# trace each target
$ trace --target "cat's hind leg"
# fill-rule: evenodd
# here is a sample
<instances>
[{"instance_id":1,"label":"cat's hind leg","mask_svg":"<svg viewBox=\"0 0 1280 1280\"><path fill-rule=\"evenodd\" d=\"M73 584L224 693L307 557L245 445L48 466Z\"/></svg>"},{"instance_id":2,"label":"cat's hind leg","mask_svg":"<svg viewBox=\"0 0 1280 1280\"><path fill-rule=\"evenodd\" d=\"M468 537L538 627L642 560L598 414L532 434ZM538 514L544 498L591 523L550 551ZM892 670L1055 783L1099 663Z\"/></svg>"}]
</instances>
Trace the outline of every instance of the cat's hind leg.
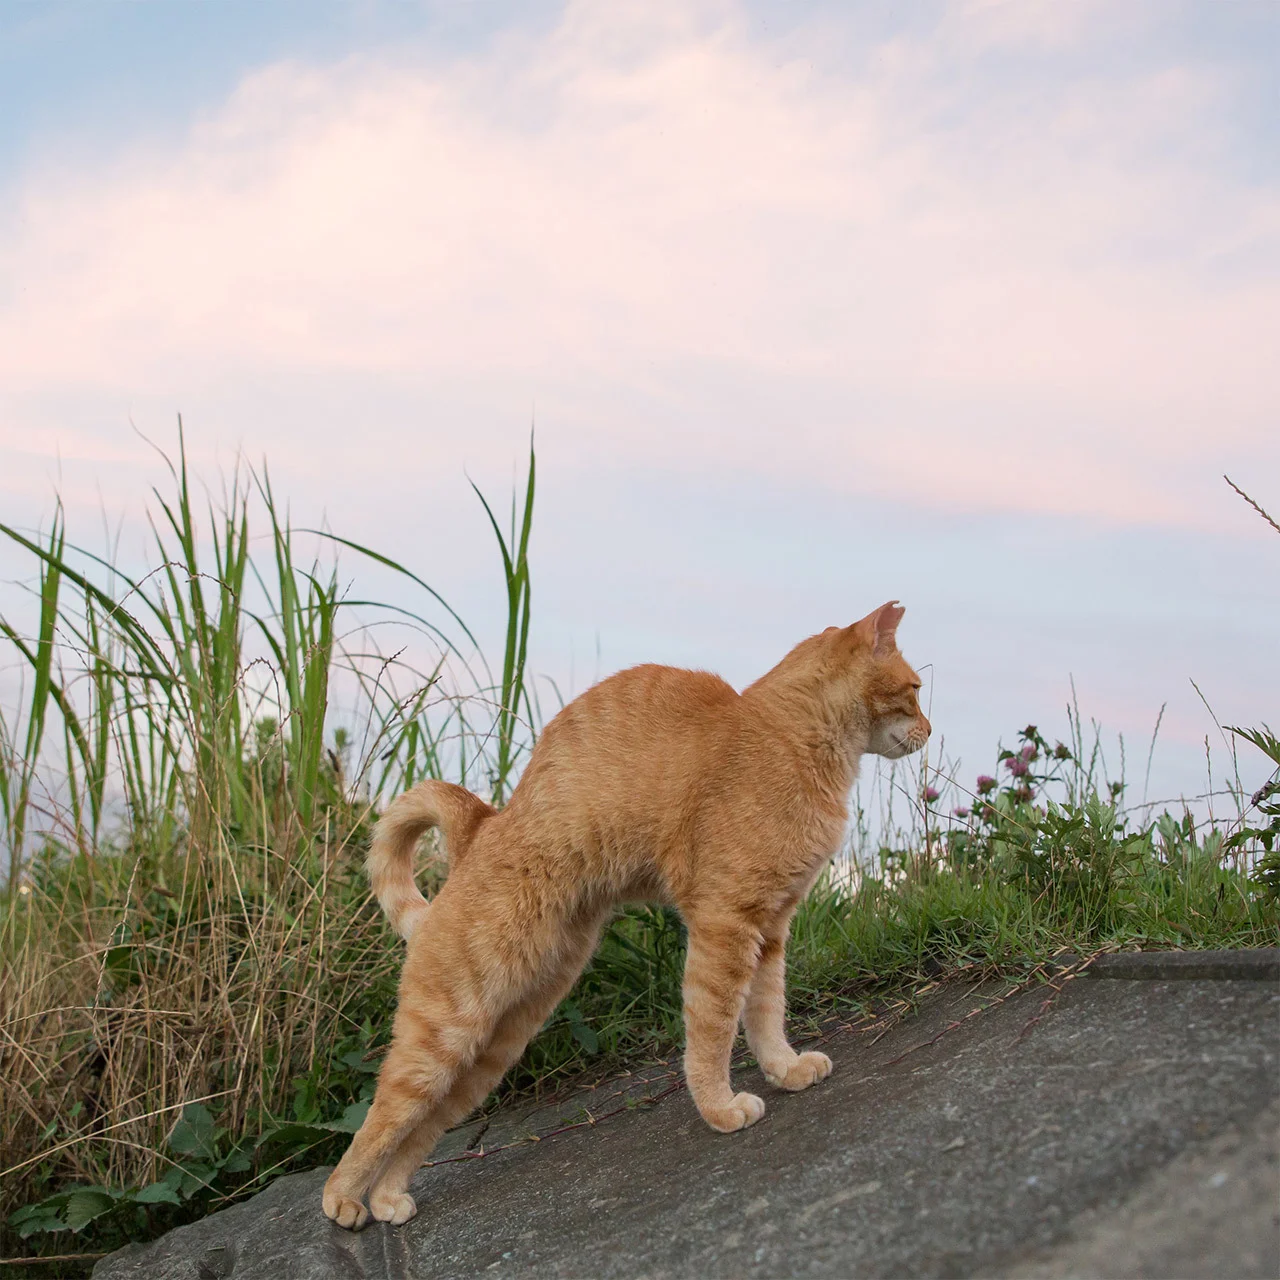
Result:
<instances>
[{"instance_id":1,"label":"cat's hind leg","mask_svg":"<svg viewBox=\"0 0 1280 1280\"><path fill-rule=\"evenodd\" d=\"M446 882L412 936L402 978L392 1043L382 1065L374 1099L363 1124L324 1187L323 1212L344 1227L358 1229L368 1218L362 1199L397 1149L447 1098L460 1074L477 1060L510 1002L508 974L480 947L468 944L469 914Z\"/></svg>"},{"instance_id":2,"label":"cat's hind leg","mask_svg":"<svg viewBox=\"0 0 1280 1280\"><path fill-rule=\"evenodd\" d=\"M399 1225L416 1215L416 1204L408 1190L409 1182L443 1133L471 1113L486 1098L574 984L597 946L603 921L595 918L574 926L547 965L497 1023L492 1036L470 1066L461 1070L441 1103L405 1137L376 1178L368 1197L373 1218Z\"/></svg>"},{"instance_id":3,"label":"cat's hind leg","mask_svg":"<svg viewBox=\"0 0 1280 1280\"><path fill-rule=\"evenodd\" d=\"M748 1042L767 1080L776 1087L790 1091L799 1091L825 1078L832 1070L831 1060L823 1053L811 1051L797 1054L787 1040L785 1033L785 948L791 917L790 912L765 929L758 965L750 984L743 1013L743 1020Z\"/></svg>"}]
</instances>

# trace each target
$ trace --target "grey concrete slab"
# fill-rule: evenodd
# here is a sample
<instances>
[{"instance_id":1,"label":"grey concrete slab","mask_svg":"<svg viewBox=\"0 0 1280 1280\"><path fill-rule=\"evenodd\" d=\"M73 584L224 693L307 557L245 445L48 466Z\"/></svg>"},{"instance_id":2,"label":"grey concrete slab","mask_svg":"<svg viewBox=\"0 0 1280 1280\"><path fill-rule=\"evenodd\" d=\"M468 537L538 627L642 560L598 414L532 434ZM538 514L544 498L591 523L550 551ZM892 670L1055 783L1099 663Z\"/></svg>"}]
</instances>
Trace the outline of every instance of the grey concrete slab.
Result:
<instances>
[{"instance_id":1,"label":"grey concrete slab","mask_svg":"<svg viewBox=\"0 0 1280 1280\"><path fill-rule=\"evenodd\" d=\"M1004 1275L1022 1280L1062 1280L1066 1277L1140 1277L1167 1278L1194 1274L1232 1277L1280 1275L1280 1104L1272 1104L1253 1122L1183 1151L1142 1183L1136 1192L1117 1207L1103 1206L1079 1214L1060 1243L1011 1262Z\"/></svg>"},{"instance_id":2,"label":"grey concrete slab","mask_svg":"<svg viewBox=\"0 0 1280 1280\"><path fill-rule=\"evenodd\" d=\"M1254 1222L1254 1244L1228 1259L1220 1252L1232 1230L1186 1234L1176 1275L1280 1275L1280 1228L1258 1219L1250 1192L1275 1162L1274 1126L1259 1130L1259 1118L1280 1096L1280 982L1178 979L1125 982L1066 982L1059 993L1040 986L997 1003L995 988L942 988L908 1021L836 1032L823 1046L837 1064L831 1079L800 1095L777 1094L751 1069L738 1082L764 1096L770 1110L758 1125L734 1136L712 1133L665 1068L497 1120L478 1138L475 1125L451 1137L445 1161L421 1170L413 1185L420 1216L402 1229L377 1224L354 1236L325 1221L318 1202L325 1169L282 1179L253 1200L98 1263L96 1279L497 1276L565 1277L916 1276L1123 1274L1091 1268L1116 1232L1137 1243L1191 1217L1175 1206L1213 1204L1217 1222ZM1234 1133L1246 1153L1206 1192L1202 1175ZM1147 1270L1139 1248L1125 1274L1170 1274Z\"/></svg>"}]
</instances>

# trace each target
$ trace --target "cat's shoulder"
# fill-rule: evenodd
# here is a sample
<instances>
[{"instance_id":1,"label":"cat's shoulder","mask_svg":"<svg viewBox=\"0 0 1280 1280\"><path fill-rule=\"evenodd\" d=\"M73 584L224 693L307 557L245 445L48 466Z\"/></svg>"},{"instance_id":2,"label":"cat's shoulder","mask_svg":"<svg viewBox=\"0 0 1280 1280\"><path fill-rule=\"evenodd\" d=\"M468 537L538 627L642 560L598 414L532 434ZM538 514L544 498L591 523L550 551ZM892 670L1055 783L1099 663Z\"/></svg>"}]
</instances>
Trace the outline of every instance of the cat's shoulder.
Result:
<instances>
[{"instance_id":1,"label":"cat's shoulder","mask_svg":"<svg viewBox=\"0 0 1280 1280\"><path fill-rule=\"evenodd\" d=\"M593 688L603 694L665 697L673 695L681 695L701 701L736 701L739 695L732 685L716 674L705 670L692 669L649 663L627 668L611 675Z\"/></svg>"}]
</instances>

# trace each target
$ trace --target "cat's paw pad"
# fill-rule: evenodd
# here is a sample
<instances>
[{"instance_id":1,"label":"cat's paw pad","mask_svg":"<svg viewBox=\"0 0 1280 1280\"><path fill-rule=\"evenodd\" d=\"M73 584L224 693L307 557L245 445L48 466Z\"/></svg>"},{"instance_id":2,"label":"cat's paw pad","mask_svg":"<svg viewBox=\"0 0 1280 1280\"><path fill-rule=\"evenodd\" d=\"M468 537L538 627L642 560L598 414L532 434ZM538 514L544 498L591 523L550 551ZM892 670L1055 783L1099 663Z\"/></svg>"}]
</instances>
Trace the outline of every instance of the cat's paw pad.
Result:
<instances>
[{"instance_id":1,"label":"cat's paw pad","mask_svg":"<svg viewBox=\"0 0 1280 1280\"><path fill-rule=\"evenodd\" d=\"M752 1094L743 1092L736 1094L726 1107L702 1110L703 1117L712 1128L720 1132L729 1133L748 1127L761 1119L765 1112L765 1105L762 1099Z\"/></svg>"},{"instance_id":2,"label":"cat's paw pad","mask_svg":"<svg viewBox=\"0 0 1280 1280\"><path fill-rule=\"evenodd\" d=\"M811 1051L797 1055L784 1071L777 1074L767 1073L766 1077L774 1086L790 1091L800 1091L826 1078L832 1072L832 1063L828 1056L819 1052Z\"/></svg>"},{"instance_id":3,"label":"cat's paw pad","mask_svg":"<svg viewBox=\"0 0 1280 1280\"><path fill-rule=\"evenodd\" d=\"M412 1219L417 1213L416 1203L412 1196L407 1193L389 1194L378 1194L375 1190L370 1199L371 1214L376 1220L389 1223L394 1226L402 1225Z\"/></svg>"},{"instance_id":4,"label":"cat's paw pad","mask_svg":"<svg viewBox=\"0 0 1280 1280\"><path fill-rule=\"evenodd\" d=\"M323 1198L323 1210L327 1217L333 1220L341 1227L351 1230L359 1230L368 1220L368 1211L361 1202L326 1187Z\"/></svg>"}]
</instances>

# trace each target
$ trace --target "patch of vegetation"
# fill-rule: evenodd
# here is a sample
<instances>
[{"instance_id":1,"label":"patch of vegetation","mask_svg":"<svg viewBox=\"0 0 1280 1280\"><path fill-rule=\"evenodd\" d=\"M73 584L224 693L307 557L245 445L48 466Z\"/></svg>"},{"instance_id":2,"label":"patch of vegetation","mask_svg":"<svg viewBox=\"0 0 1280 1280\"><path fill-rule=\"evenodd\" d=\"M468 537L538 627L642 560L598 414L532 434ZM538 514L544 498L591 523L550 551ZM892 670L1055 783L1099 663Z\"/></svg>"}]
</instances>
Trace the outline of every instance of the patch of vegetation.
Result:
<instances>
[{"instance_id":1,"label":"patch of vegetation","mask_svg":"<svg viewBox=\"0 0 1280 1280\"><path fill-rule=\"evenodd\" d=\"M412 571L369 548L319 534L419 589L428 602L419 616L344 596L333 568L297 560L301 537L282 514L265 473L238 472L226 501L198 516L181 448L169 496L156 494L155 567L135 574L68 544L61 514L43 540L0 526L39 566L27 627L0 617L0 633L28 671L17 714L0 720L0 797L10 868L0 907L0 1250L85 1255L154 1235L258 1190L280 1173L334 1160L364 1116L389 1026L401 949L369 895L361 864L375 800L426 776L448 776L500 801L510 791L542 716L525 678L530 611L528 552L535 488L533 463L506 532L484 504L501 549L509 612L502 671L495 679L463 621ZM889 842L858 841L800 908L789 955L792 1016L802 1022L958 971L1021 970L1063 948L1273 945L1280 939L1280 807L1274 778L1228 830L1166 812L1138 823L1083 741L1076 716L1072 743L1051 745L1030 725L953 814L941 816L937 774L910 781L915 822ZM671 909L630 909L611 926L594 961L502 1087L501 1096L553 1086L568 1076L668 1052L679 1043L684 928ZM1280 766L1276 740L1266 729L1238 731ZM406 631L389 657L375 641L391 620ZM428 889L441 872L428 857L420 878ZM251 519L266 521L262 545L250 536Z\"/></svg>"}]
</instances>

